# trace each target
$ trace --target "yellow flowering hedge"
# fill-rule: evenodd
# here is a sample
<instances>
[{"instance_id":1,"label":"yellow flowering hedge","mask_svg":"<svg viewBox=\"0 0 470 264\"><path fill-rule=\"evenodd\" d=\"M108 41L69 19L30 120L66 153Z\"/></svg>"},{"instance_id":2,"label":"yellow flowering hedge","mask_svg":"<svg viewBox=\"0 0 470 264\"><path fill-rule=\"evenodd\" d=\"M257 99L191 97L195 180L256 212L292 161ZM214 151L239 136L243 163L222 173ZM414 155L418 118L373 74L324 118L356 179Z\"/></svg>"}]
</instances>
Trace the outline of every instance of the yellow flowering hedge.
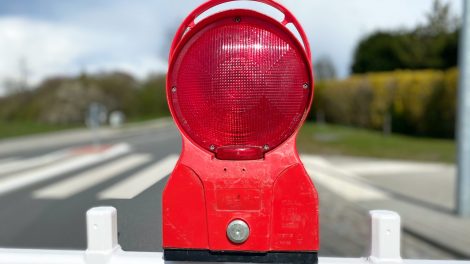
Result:
<instances>
[{"instance_id":1,"label":"yellow flowering hedge","mask_svg":"<svg viewBox=\"0 0 470 264\"><path fill-rule=\"evenodd\" d=\"M457 68L444 71L434 70L421 70L417 71L405 70L391 72L360 74L362 75L353 75L347 79L321 82L316 84L314 105L311 116L320 117L328 122L365 127L379 130L390 126L393 132L425 136L444 137L453 137L456 107L456 92L458 77Z\"/></svg>"}]
</instances>

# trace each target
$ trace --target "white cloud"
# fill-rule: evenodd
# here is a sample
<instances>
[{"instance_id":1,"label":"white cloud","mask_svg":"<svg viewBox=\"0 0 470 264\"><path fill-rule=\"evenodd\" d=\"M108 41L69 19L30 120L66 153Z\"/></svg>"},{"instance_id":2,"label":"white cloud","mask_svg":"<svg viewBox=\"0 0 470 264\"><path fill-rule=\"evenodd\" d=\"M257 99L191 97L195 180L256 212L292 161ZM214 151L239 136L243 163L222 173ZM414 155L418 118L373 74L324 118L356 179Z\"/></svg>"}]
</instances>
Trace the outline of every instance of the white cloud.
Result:
<instances>
[{"instance_id":1,"label":"white cloud","mask_svg":"<svg viewBox=\"0 0 470 264\"><path fill-rule=\"evenodd\" d=\"M82 71L93 72L121 70L129 72L140 78L144 78L152 72L165 72L167 65L166 60L158 58L158 47L153 48L145 39L145 34L141 33L139 37L135 35L135 31L130 25L127 31L111 30L103 28L94 28L84 23L70 23L43 21L25 17L0 17L0 96L4 93L3 81L7 79L21 79L21 63L25 66L28 73L28 81L30 85L35 85L48 76L77 74Z\"/></svg>"},{"instance_id":2,"label":"white cloud","mask_svg":"<svg viewBox=\"0 0 470 264\"><path fill-rule=\"evenodd\" d=\"M308 35L312 50L313 61L317 57L325 55L331 57L338 70L341 77L345 77L349 72L349 68L352 61L353 52L360 38L378 29L387 30L401 28L412 28L420 23L424 23L425 19L425 14L430 11L433 0L354 0L330 0L326 1L322 0L308 1L286 0L279 1L290 9L293 14L298 18ZM452 0L443 0L451 4L453 13L460 15L462 8L462 1Z\"/></svg>"},{"instance_id":3,"label":"white cloud","mask_svg":"<svg viewBox=\"0 0 470 264\"><path fill-rule=\"evenodd\" d=\"M18 78L20 73L19 62L24 60L29 74L29 78L32 83L36 83L46 76L52 74L60 73L65 74L70 73L75 60L88 51L90 47L86 45L89 35L75 28L66 27L55 24L21 18L11 17L4 17L0 19L0 80L7 78Z\"/></svg>"},{"instance_id":4,"label":"white cloud","mask_svg":"<svg viewBox=\"0 0 470 264\"><path fill-rule=\"evenodd\" d=\"M430 11L434 0L337 0L277 0L294 14L305 30L311 46L313 59L326 55L331 57L341 77L348 76L354 50L360 38L378 29L387 30L401 28L412 28L425 21L425 14ZM227 4L225 9L238 7L251 8L258 8L262 5L244 1ZM446 3L450 3L454 14L460 15L462 8L462 0L440 0ZM263 8L263 13L273 14L275 18L280 17L269 8ZM204 0L197 0L199 5Z\"/></svg>"},{"instance_id":5,"label":"white cloud","mask_svg":"<svg viewBox=\"0 0 470 264\"><path fill-rule=\"evenodd\" d=\"M115 69L128 71L139 77L145 77L148 73L166 70L166 55L162 50L170 45L171 37L168 30L174 30L187 14L205 0L167 1L157 0L127 1L123 0L99 1L95 4L74 6L74 2L69 2L63 10L57 10L55 18L42 16L40 21L30 14L25 13L22 17L0 16L0 94L2 80L8 77L19 77L19 60L26 60L32 82L36 83L48 75L75 74L83 70L89 72L114 70ZM331 57L340 75L344 77L348 74L354 48L361 37L378 29L391 29L401 27L412 27L424 20L424 14L431 8L432 0L314 0L279 0L299 19L309 38L314 59L326 55ZM462 11L461 1L453 0L445 0L453 4L454 14Z\"/></svg>"}]
</instances>

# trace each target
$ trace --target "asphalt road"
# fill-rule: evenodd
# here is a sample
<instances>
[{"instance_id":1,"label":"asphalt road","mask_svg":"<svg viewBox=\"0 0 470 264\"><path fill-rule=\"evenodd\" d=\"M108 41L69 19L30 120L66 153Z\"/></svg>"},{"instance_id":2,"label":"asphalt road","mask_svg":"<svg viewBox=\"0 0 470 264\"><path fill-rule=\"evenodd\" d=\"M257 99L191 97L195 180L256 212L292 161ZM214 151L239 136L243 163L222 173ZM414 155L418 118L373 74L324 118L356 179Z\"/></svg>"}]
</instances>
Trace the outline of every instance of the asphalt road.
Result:
<instances>
[{"instance_id":1,"label":"asphalt road","mask_svg":"<svg viewBox=\"0 0 470 264\"><path fill-rule=\"evenodd\" d=\"M168 119L166 122L158 122L123 130L113 131L107 130L102 133L102 144L111 146L100 154L90 153L83 146L90 145L91 137L87 131L78 131L62 134L53 134L39 138L34 137L0 142L0 248L86 249L85 213L90 207L106 205L115 207L118 212L118 221L119 243L125 251L161 251L161 195L168 176L176 162L181 146L180 134ZM330 168L343 164L335 159L330 159L331 165L322 178L320 173L314 177L320 198L321 247L320 256L353 257L367 256L369 219L366 211L358 207L358 198L378 198L363 188L340 188L346 183L327 177L335 171ZM403 234L403 252L405 257L424 258L452 258L453 256L409 234ZM321 173L321 166L313 170ZM306 157L306 164L310 163Z\"/></svg>"},{"instance_id":2,"label":"asphalt road","mask_svg":"<svg viewBox=\"0 0 470 264\"><path fill-rule=\"evenodd\" d=\"M86 245L85 222L85 212L91 207L103 205L108 205L116 207L118 211L118 226L120 243L124 250L145 251L161 251L161 194L166 181L166 176L131 199L123 199L101 198L96 196L102 191L124 180L131 178L139 172L169 156L180 153L181 143L180 135L172 125L164 128L139 130L128 133L121 133L102 140L102 144L116 144L125 143L130 147L130 151L101 162L67 171L54 178L48 179L0 194L0 247L31 248L84 249ZM64 181L106 165L121 160L137 156L146 158L140 159L138 166L130 166L123 171L117 173L106 180L68 197L62 198L35 197L33 192L46 188L60 181ZM65 142L56 146L36 148L30 151L23 151L7 153L0 155L0 188L16 177L22 177L26 173L57 167L67 161L67 158L11 173L2 173L1 168L7 169L15 159L26 161L65 149L77 147L89 144L89 139L71 143Z\"/></svg>"}]
</instances>

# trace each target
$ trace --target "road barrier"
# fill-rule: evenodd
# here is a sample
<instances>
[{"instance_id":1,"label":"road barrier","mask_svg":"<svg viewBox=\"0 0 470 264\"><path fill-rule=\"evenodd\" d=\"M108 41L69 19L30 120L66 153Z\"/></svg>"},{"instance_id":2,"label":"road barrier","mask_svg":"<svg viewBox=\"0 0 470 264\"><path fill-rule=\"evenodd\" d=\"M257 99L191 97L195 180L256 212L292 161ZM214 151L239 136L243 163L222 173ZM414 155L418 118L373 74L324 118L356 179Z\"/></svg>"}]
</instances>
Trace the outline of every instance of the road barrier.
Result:
<instances>
[{"instance_id":1,"label":"road barrier","mask_svg":"<svg viewBox=\"0 0 470 264\"><path fill-rule=\"evenodd\" d=\"M0 248L0 264L94 264L129 264L133 263L146 264L152 264L177 263L170 261L164 261L162 252L137 252L123 251L118 243L117 226L117 210L112 207L96 207L89 210L86 215L87 225L87 242L88 246L86 250L56 250L22 249L4 249ZM417 264L470 264L470 261L430 260L416 260L402 259L400 255L400 242L401 230L400 217L397 213L390 211L379 210L369 211L370 219L370 253L368 257L360 258L341 258L319 257L319 263L324 264L390 264L394 263Z\"/></svg>"}]
</instances>

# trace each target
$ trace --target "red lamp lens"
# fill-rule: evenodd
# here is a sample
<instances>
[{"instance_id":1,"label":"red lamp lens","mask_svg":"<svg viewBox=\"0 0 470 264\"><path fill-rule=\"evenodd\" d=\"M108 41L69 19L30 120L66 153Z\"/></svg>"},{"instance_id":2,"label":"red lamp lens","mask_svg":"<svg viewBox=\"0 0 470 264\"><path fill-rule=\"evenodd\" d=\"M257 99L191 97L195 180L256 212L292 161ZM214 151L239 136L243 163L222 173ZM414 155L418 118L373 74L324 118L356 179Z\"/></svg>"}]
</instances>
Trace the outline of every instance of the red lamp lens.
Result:
<instances>
[{"instance_id":1,"label":"red lamp lens","mask_svg":"<svg viewBox=\"0 0 470 264\"><path fill-rule=\"evenodd\" d=\"M303 48L286 28L256 13L256 16L223 16L206 23L202 22L190 31L175 54L169 74L169 84L170 102L174 114L180 125L191 139L203 148L215 152L223 159L231 159L231 153L237 153L232 159L247 159L246 154L253 153L253 158L260 158L260 154L273 149L283 142L294 133L308 108L312 91L312 82L308 62L305 57Z\"/></svg>"}]
</instances>

